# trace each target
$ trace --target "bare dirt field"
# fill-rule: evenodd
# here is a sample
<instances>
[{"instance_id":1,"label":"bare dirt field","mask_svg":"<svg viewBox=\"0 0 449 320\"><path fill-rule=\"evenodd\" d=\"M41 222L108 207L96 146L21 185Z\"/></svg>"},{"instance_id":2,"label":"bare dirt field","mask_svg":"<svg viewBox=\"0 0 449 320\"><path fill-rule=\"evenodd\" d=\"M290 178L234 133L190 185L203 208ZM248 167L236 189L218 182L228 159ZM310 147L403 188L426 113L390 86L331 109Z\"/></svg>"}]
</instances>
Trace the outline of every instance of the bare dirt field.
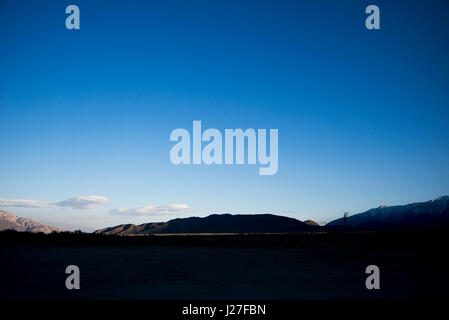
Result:
<instances>
[{"instance_id":1,"label":"bare dirt field","mask_svg":"<svg viewBox=\"0 0 449 320\"><path fill-rule=\"evenodd\" d=\"M211 246L209 237L197 241L205 241L208 245L177 243L183 241L181 237L150 245L98 245L86 244L54 245L26 242L17 244L6 241L1 242L0 249L2 283L0 294L2 299L198 299L281 299L285 300L336 299L426 299L447 297L447 265L442 262L441 242L434 247L403 240L398 244L390 244L391 239L373 241L383 235L370 235L369 241L354 235L354 241L320 240L316 243L304 242L282 245L272 241L254 245L245 245L245 238L239 238L239 243L227 242L225 236ZM69 290L65 289L65 268L69 265L77 265L81 272L81 290ZM380 290L367 290L365 286L365 267L374 264L379 266L381 275Z\"/></svg>"}]
</instances>

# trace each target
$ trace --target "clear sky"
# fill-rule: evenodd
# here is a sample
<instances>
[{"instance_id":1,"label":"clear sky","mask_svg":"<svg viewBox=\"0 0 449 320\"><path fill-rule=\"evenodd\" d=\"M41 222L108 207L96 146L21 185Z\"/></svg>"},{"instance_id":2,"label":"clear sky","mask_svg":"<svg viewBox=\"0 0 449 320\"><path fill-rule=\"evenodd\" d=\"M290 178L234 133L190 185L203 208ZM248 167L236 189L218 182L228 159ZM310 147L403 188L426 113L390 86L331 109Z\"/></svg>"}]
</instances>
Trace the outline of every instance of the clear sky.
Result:
<instances>
[{"instance_id":1,"label":"clear sky","mask_svg":"<svg viewBox=\"0 0 449 320\"><path fill-rule=\"evenodd\" d=\"M373 207L429 200L449 193L449 3L445 1L192 1L4 1L0 2L0 194L2 209L52 225L87 230L125 223L165 221L174 217L203 216L213 213L274 213L305 220L329 221L342 215L343 209L355 214ZM259 165L174 166L170 161L170 132L177 127L192 130L192 120L201 120L204 128L279 128L279 171L271 176L258 175ZM370 4L378 4L381 14L381 30L365 29L365 7ZM67 30L65 7L70 4L79 5L81 15L81 30ZM117 214L117 208L127 208L131 215ZM76 198L81 196L106 198Z\"/></svg>"}]
</instances>

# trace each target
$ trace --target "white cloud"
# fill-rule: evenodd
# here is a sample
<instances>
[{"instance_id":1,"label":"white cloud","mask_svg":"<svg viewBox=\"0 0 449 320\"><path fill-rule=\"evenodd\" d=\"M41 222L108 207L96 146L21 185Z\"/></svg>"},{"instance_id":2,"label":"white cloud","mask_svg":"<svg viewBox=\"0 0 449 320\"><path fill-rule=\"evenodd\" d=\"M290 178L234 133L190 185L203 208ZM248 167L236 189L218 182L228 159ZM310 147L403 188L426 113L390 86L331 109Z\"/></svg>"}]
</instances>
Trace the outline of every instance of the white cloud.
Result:
<instances>
[{"instance_id":1,"label":"white cloud","mask_svg":"<svg viewBox=\"0 0 449 320\"><path fill-rule=\"evenodd\" d=\"M31 208L54 207L68 207L76 209L91 209L96 207L96 205L108 203L109 199L102 196L80 196L78 197L73 197L59 202L53 203L46 202L33 200L17 199L6 199L0 198L0 207L26 207Z\"/></svg>"},{"instance_id":2,"label":"white cloud","mask_svg":"<svg viewBox=\"0 0 449 320\"><path fill-rule=\"evenodd\" d=\"M76 209L92 209L96 207L97 205L106 203L110 200L106 197L100 196L77 196L79 197L74 197L55 203L53 203L53 205L61 207L68 207Z\"/></svg>"},{"instance_id":3,"label":"white cloud","mask_svg":"<svg viewBox=\"0 0 449 320\"><path fill-rule=\"evenodd\" d=\"M48 207L52 204L45 202L32 200L18 199L8 199L0 198L0 207L27 207L31 208Z\"/></svg>"},{"instance_id":4,"label":"white cloud","mask_svg":"<svg viewBox=\"0 0 449 320\"><path fill-rule=\"evenodd\" d=\"M149 205L139 208L130 209L124 208L118 208L112 209L109 213L114 215L135 216L145 216L164 215L168 215L179 214L192 211L192 208L185 204L168 204L166 205Z\"/></svg>"}]
</instances>

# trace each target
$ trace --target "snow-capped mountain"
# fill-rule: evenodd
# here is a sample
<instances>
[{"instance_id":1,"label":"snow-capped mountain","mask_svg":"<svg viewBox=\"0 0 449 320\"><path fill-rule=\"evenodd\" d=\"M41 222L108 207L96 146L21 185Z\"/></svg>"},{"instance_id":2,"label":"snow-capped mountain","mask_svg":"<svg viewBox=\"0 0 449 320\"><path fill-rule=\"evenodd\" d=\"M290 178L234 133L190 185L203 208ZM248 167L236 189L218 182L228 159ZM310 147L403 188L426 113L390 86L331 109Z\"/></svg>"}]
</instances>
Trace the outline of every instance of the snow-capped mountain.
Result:
<instances>
[{"instance_id":1,"label":"snow-capped mountain","mask_svg":"<svg viewBox=\"0 0 449 320\"><path fill-rule=\"evenodd\" d=\"M347 217L345 224L347 226L362 228L378 228L401 227L437 226L440 224L445 224L449 223L449 196L443 196L436 199L425 202L415 203L399 206L381 206L374 208L362 213L357 214ZM326 224L331 227L343 225L343 217Z\"/></svg>"}]
</instances>

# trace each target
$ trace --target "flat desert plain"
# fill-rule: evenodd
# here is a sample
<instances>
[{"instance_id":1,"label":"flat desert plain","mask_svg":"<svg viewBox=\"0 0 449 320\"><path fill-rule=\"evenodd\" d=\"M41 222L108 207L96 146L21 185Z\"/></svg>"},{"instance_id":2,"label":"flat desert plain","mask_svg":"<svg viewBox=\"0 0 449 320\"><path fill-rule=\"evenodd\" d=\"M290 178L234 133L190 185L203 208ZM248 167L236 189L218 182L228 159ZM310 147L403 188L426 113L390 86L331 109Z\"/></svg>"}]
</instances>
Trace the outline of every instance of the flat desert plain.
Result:
<instances>
[{"instance_id":1,"label":"flat desert plain","mask_svg":"<svg viewBox=\"0 0 449 320\"><path fill-rule=\"evenodd\" d=\"M245 236L241 236L236 244L231 241L235 236L222 236L218 242L214 240L214 236L197 236L193 243L184 243L186 236L172 236L158 237L158 243L150 245L95 245L90 244L76 245L11 244L3 242L0 246L2 284L0 294L2 299L164 299L285 299L290 300L335 299L427 299L447 297L447 263L443 263L441 242L430 248L431 243L442 240L434 237L419 246L416 234L409 235L410 241L402 239L399 244L391 243L398 235L345 236L345 241L326 240L304 244L301 240L287 241L288 245L264 240L256 245L250 241L246 243ZM380 290L367 290L365 286L365 267L373 264L380 267ZM69 265L77 265L80 269L80 290L67 290L65 286L65 268ZM325 235L307 235L311 237L325 237Z\"/></svg>"}]
</instances>

